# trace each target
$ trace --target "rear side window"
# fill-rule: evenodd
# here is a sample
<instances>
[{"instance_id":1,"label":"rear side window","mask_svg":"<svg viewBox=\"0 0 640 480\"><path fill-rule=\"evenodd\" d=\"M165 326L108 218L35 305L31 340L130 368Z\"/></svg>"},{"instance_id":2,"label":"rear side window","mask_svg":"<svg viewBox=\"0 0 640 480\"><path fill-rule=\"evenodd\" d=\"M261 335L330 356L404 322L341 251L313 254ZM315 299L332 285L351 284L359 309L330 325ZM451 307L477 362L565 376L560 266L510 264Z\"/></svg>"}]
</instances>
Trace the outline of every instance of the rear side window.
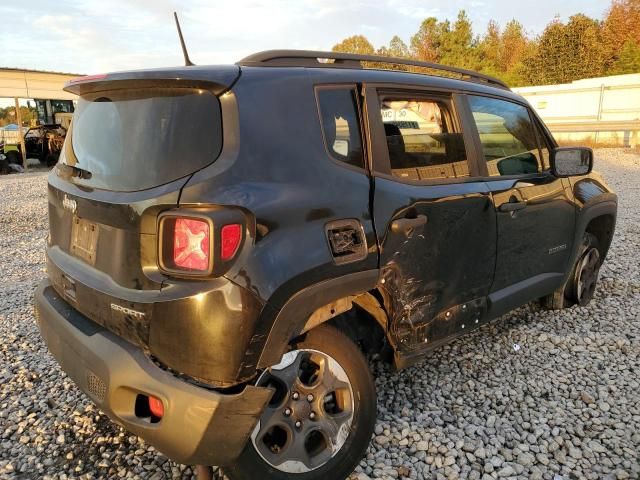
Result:
<instances>
[{"instance_id":1,"label":"rear side window","mask_svg":"<svg viewBox=\"0 0 640 480\"><path fill-rule=\"evenodd\" d=\"M541 152L539 148L537 134L527 108L521 105L500 99L476 96L468 96L470 106L479 135L490 176L519 175L536 173L540 171L543 164Z\"/></svg>"},{"instance_id":2,"label":"rear side window","mask_svg":"<svg viewBox=\"0 0 640 480\"><path fill-rule=\"evenodd\" d=\"M331 88L320 88L317 92L324 140L329 153L334 159L359 168L364 168L364 159L362 144L356 91L353 87Z\"/></svg>"},{"instance_id":3,"label":"rear side window","mask_svg":"<svg viewBox=\"0 0 640 480\"><path fill-rule=\"evenodd\" d=\"M389 98L380 98L381 114L386 137L392 175L399 178L411 180L454 179L470 176L462 134L454 131L451 110L446 100L430 100L407 97L395 97Z\"/></svg>"},{"instance_id":4,"label":"rear side window","mask_svg":"<svg viewBox=\"0 0 640 480\"><path fill-rule=\"evenodd\" d=\"M222 145L222 133L220 104L216 96L205 90L186 88L158 88L152 89L106 91L79 97L70 133L67 137L62 162L89 171L92 177L73 181L95 188L117 191L132 191L141 190L167 183L190 174L212 163L219 155Z\"/></svg>"}]
</instances>

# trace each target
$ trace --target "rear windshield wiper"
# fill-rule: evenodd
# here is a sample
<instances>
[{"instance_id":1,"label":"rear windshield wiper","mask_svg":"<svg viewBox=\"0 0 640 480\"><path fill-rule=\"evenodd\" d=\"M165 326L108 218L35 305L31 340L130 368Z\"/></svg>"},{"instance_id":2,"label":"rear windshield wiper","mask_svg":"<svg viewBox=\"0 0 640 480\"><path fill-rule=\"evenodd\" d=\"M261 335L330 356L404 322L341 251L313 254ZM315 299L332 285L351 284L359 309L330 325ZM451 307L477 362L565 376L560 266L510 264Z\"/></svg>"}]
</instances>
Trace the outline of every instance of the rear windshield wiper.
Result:
<instances>
[{"instance_id":1,"label":"rear windshield wiper","mask_svg":"<svg viewBox=\"0 0 640 480\"><path fill-rule=\"evenodd\" d=\"M91 172L85 169L79 167L61 163L58 164L59 171L65 175L65 176L76 177L83 179L90 179L92 176Z\"/></svg>"}]
</instances>

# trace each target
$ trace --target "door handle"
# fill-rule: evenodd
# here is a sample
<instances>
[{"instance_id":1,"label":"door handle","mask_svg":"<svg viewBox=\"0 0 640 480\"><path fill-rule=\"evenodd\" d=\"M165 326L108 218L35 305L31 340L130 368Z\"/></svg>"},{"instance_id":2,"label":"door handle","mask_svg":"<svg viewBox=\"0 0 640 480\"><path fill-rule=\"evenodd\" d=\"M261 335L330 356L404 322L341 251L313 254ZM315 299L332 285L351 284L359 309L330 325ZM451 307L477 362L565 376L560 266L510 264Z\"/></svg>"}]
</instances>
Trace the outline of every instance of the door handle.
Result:
<instances>
[{"instance_id":1,"label":"door handle","mask_svg":"<svg viewBox=\"0 0 640 480\"><path fill-rule=\"evenodd\" d=\"M499 206L499 211L504 212L514 212L526 208L527 204L526 202L510 202L506 203L503 203L503 204Z\"/></svg>"},{"instance_id":2,"label":"door handle","mask_svg":"<svg viewBox=\"0 0 640 480\"><path fill-rule=\"evenodd\" d=\"M409 237L415 228L428 224L427 223L427 215L418 215L414 218L403 218L395 220L391 223L391 231L395 233L402 233Z\"/></svg>"}]
</instances>

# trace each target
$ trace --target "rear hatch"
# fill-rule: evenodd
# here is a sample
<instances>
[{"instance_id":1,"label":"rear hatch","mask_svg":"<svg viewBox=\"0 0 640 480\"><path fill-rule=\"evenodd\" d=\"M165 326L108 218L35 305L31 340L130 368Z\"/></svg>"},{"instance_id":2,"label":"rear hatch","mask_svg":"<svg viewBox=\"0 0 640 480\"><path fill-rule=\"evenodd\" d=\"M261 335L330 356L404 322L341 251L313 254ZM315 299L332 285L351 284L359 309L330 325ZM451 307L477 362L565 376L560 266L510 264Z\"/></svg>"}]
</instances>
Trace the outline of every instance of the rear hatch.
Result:
<instances>
[{"instance_id":1,"label":"rear hatch","mask_svg":"<svg viewBox=\"0 0 640 480\"><path fill-rule=\"evenodd\" d=\"M240 73L237 66L224 66L128 72L83 78L67 85L66 89L79 95L77 107L58 163L49 176L49 207L50 233L48 247L48 274L58 293L85 315L122 336L140 344L147 344L152 305L167 279L158 271L156 257L156 216L163 210L177 206L180 190L192 174L215 161L222 149L222 119L218 96L231 86Z\"/></svg>"}]
</instances>

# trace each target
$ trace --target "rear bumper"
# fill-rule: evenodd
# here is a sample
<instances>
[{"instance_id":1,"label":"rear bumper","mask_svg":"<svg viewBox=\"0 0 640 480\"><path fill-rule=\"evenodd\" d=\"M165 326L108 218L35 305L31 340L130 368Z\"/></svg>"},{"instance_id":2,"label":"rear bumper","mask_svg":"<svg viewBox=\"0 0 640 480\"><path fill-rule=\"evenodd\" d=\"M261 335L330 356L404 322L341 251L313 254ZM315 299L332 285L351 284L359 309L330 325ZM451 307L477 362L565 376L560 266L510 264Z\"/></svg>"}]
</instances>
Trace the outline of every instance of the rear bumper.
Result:
<instances>
[{"instance_id":1,"label":"rear bumper","mask_svg":"<svg viewBox=\"0 0 640 480\"><path fill-rule=\"evenodd\" d=\"M148 351L161 364L201 382L216 387L230 387L248 381L256 375L256 363L265 338L256 332L256 324L265 305L250 291L231 282L223 276L204 281L167 280L162 289L136 289L123 287L107 275L78 258L54 246L47 249L47 273L49 281L61 297L87 318L135 345ZM123 313L123 308L135 315Z\"/></svg>"},{"instance_id":2,"label":"rear bumper","mask_svg":"<svg viewBox=\"0 0 640 480\"><path fill-rule=\"evenodd\" d=\"M241 452L265 405L271 397L271 390L247 385L241 393L228 395L198 387L179 379L158 367L138 348L87 319L59 297L48 281L44 280L35 292L36 315L41 333L50 351L66 373L112 420L143 439L171 459L184 464L226 465L234 461ZM161 421L154 423L135 415L135 400L138 394L152 395L163 400L165 413Z\"/></svg>"}]
</instances>

